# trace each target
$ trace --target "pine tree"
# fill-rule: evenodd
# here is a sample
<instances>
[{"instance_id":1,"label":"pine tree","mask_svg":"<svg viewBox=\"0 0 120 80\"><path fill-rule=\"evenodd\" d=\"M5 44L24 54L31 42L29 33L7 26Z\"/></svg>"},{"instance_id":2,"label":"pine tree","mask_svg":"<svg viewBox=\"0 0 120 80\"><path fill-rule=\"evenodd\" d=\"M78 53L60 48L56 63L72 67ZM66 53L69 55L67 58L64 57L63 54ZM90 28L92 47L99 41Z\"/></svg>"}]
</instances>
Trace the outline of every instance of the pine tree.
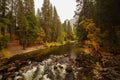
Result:
<instances>
[{"instance_id":1,"label":"pine tree","mask_svg":"<svg viewBox=\"0 0 120 80\"><path fill-rule=\"evenodd\" d=\"M15 36L16 30L15 31L16 27L16 9L18 0L10 0L10 4L8 5L10 5L10 9L8 13L8 17L10 21L11 24L9 25L8 30L8 31L10 35L10 40L12 40L10 41L15 40Z\"/></svg>"},{"instance_id":2,"label":"pine tree","mask_svg":"<svg viewBox=\"0 0 120 80\"><path fill-rule=\"evenodd\" d=\"M27 43L28 47L30 44L34 44L34 43L36 40L38 36L37 33L37 28L38 30L37 24L37 20L34 14L32 13L26 16L26 17L29 24L29 28L27 32L28 32L27 37L29 38L25 38L28 40L28 45Z\"/></svg>"},{"instance_id":3,"label":"pine tree","mask_svg":"<svg viewBox=\"0 0 120 80\"><path fill-rule=\"evenodd\" d=\"M37 21L38 31L38 38L37 39L38 43L44 43L45 42L45 38L46 34L45 36L45 30L44 32L42 25L43 27L43 23L42 12L41 13L39 9L38 9L36 17L37 17Z\"/></svg>"},{"instance_id":4,"label":"pine tree","mask_svg":"<svg viewBox=\"0 0 120 80\"><path fill-rule=\"evenodd\" d=\"M39 8L37 11L37 16L36 14L37 20L37 25L38 27L42 27L43 25L43 23L42 12L41 13Z\"/></svg>"},{"instance_id":5,"label":"pine tree","mask_svg":"<svg viewBox=\"0 0 120 80\"><path fill-rule=\"evenodd\" d=\"M64 37L65 42L67 39L67 28L66 30L67 26L67 22L65 20L63 24L62 27L63 25Z\"/></svg>"},{"instance_id":6,"label":"pine tree","mask_svg":"<svg viewBox=\"0 0 120 80\"><path fill-rule=\"evenodd\" d=\"M37 15L39 19L38 18L39 24L38 22L39 26L41 26L45 33L46 34L45 39L46 42L53 42L62 41L63 39L62 40L63 36L63 31L62 33L63 30L61 22L56 9L55 6L53 9L53 7L49 0L44 0L42 8L41 9L41 13L39 9L38 11L38 14Z\"/></svg>"},{"instance_id":7,"label":"pine tree","mask_svg":"<svg viewBox=\"0 0 120 80\"><path fill-rule=\"evenodd\" d=\"M49 0L44 0L43 7L42 6L42 10L43 24L45 26L42 26L46 34L46 39L44 39L48 42L52 41L51 40L51 31L52 33L51 26L52 26L51 23L51 13L52 15L51 5Z\"/></svg>"},{"instance_id":8,"label":"pine tree","mask_svg":"<svg viewBox=\"0 0 120 80\"><path fill-rule=\"evenodd\" d=\"M73 40L73 35L74 33L71 25L69 20L65 20L63 24L64 31L65 35L64 33L65 39L66 40Z\"/></svg>"},{"instance_id":9,"label":"pine tree","mask_svg":"<svg viewBox=\"0 0 120 80\"><path fill-rule=\"evenodd\" d=\"M24 1L26 12L27 14L32 13L34 14L35 13L34 4L34 0L26 0Z\"/></svg>"},{"instance_id":10,"label":"pine tree","mask_svg":"<svg viewBox=\"0 0 120 80\"><path fill-rule=\"evenodd\" d=\"M7 16L8 12L6 12L10 9L8 8L9 0L1 0L0 3L0 9L1 7L0 12L1 10L0 14L0 18L1 26L0 25L1 29L1 34L4 35L6 34L8 25L10 24L10 21Z\"/></svg>"},{"instance_id":11,"label":"pine tree","mask_svg":"<svg viewBox=\"0 0 120 80\"><path fill-rule=\"evenodd\" d=\"M73 39L72 32L72 28L70 22L71 21L68 21L67 32L67 36L68 40L72 40Z\"/></svg>"},{"instance_id":12,"label":"pine tree","mask_svg":"<svg viewBox=\"0 0 120 80\"><path fill-rule=\"evenodd\" d=\"M24 51L26 49L28 40L27 39L28 36L27 35L29 27L29 24L25 16L22 16L21 21L19 24L19 39L21 43L21 46L22 44Z\"/></svg>"},{"instance_id":13,"label":"pine tree","mask_svg":"<svg viewBox=\"0 0 120 80\"><path fill-rule=\"evenodd\" d=\"M52 34L53 38L53 41L57 41L58 31L57 32L58 22L58 16L55 6L54 8L53 21L53 34L52 32L53 36Z\"/></svg>"},{"instance_id":14,"label":"pine tree","mask_svg":"<svg viewBox=\"0 0 120 80\"><path fill-rule=\"evenodd\" d=\"M54 33L53 31L54 41L61 42L64 40L64 30L61 23L60 18L58 15L57 11L55 6L54 5L54 9L53 22L53 27Z\"/></svg>"},{"instance_id":15,"label":"pine tree","mask_svg":"<svg viewBox=\"0 0 120 80\"><path fill-rule=\"evenodd\" d=\"M33 44L36 40L38 35L37 34L37 22L36 18L34 14L34 12L31 12L33 11L29 9L31 8L31 5L25 3L21 0L19 0L18 5L19 3L17 14L17 20L18 26L17 31L18 29L18 34L20 42L23 46L23 49L25 49L25 47L31 45L29 44ZM27 11L29 10L31 11L29 12ZM23 22L24 19L25 22Z\"/></svg>"},{"instance_id":16,"label":"pine tree","mask_svg":"<svg viewBox=\"0 0 120 80\"><path fill-rule=\"evenodd\" d=\"M58 21L57 25L58 23L57 28L57 33L56 31L57 36L57 40L58 42L62 42L63 40L63 35L62 34L63 30L62 32L63 28L62 30L62 25L60 21L58 19Z\"/></svg>"}]
</instances>

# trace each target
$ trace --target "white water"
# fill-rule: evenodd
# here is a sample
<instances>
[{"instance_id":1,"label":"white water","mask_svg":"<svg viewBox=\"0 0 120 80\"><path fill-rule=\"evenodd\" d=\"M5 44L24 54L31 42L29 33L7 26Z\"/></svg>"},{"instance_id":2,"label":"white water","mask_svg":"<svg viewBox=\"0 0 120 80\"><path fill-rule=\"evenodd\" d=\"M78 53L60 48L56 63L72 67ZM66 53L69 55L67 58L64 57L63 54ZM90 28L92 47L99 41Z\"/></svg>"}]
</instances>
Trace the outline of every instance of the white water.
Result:
<instances>
[{"instance_id":1,"label":"white water","mask_svg":"<svg viewBox=\"0 0 120 80\"><path fill-rule=\"evenodd\" d=\"M71 75L73 75L69 77L74 77L70 79L72 80L76 80L77 78L77 72L76 68L77 69L74 65L76 63L72 63L75 61L70 57L72 56L62 55L60 56L51 56L50 58L38 63L36 63L38 64L34 66L33 67L34 63L32 63L29 65L30 67L28 70L24 71L22 71L22 76L24 79L25 80L70 80L68 76ZM20 76L16 76L15 79L16 80L22 77Z\"/></svg>"}]
</instances>

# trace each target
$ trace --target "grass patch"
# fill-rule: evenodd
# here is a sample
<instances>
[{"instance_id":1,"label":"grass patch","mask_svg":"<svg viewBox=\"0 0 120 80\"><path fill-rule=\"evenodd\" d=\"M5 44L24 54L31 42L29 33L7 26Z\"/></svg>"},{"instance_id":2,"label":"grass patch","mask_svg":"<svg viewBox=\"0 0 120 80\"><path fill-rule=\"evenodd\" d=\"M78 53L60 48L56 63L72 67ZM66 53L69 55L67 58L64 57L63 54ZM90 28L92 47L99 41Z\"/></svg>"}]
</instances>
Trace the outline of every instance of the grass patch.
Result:
<instances>
[{"instance_id":1,"label":"grass patch","mask_svg":"<svg viewBox=\"0 0 120 80\"><path fill-rule=\"evenodd\" d=\"M53 42L49 43L47 42L46 41L45 46L49 48L52 47L57 47L63 45L64 45L68 42L64 41L62 42Z\"/></svg>"},{"instance_id":2,"label":"grass patch","mask_svg":"<svg viewBox=\"0 0 120 80\"><path fill-rule=\"evenodd\" d=\"M6 50L2 49L1 51L2 55L2 58L8 58L12 57L12 55L8 53L6 53Z\"/></svg>"}]
</instances>

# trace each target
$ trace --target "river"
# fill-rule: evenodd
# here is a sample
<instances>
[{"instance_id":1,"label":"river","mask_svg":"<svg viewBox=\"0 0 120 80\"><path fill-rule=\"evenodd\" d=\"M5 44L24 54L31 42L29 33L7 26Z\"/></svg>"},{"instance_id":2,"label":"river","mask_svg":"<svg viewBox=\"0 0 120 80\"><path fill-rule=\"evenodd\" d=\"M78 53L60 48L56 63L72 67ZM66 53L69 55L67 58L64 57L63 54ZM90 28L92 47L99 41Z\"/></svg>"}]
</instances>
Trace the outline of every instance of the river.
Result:
<instances>
[{"instance_id":1,"label":"river","mask_svg":"<svg viewBox=\"0 0 120 80\"><path fill-rule=\"evenodd\" d=\"M25 54L17 55L8 60L7 64L6 62L7 67L0 72L0 73L4 75L0 75L1 80L77 80L78 75L78 71L82 68L75 65L77 65L75 59L76 59L76 55L73 50L74 46L74 43L70 43L63 46L50 48L50 49L39 50L35 51ZM6 69L8 70L5 70Z\"/></svg>"},{"instance_id":2,"label":"river","mask_svg":"<svg viewBox=\"0 0 120 80\"><path fill-rule=\"evenodd\" d=\"M103 57L92 56L87 54L85 54L78 50L81 50L74 47L75 43L68 43L68 44L61 46L57 47L53 47L48 49L39 50L31 52L30 53L17 55L7 60L8 61L4 64L2 69L0 69L0 80L118 80L120 79L120 75L119 71L120 65L118 64L120 61L119 59L120 56L116 56L119 58L114 57L113 56L113 55L108 54L103 56ZM101 60L107 60L105 61L101 62L103 61ZM113 66L114 65L116 66Z\"/></svg>"}]
</instances>

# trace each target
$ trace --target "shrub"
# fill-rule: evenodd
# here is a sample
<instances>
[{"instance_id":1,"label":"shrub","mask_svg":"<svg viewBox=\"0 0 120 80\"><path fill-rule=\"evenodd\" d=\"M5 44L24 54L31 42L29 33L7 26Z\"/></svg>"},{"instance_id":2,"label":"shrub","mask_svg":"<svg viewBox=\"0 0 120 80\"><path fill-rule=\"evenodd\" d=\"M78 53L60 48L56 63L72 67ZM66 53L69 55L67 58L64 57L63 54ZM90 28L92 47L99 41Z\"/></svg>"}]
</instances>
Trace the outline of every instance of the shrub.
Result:
<instances>
[{"instance_id":1,"label":"shrub","mask_svg":"<svg viewBox=\"0 0 120 80\"><path fill-rule=\"evenodd\" d=\"M0 34L0 50L3 50L1 49L6 48L10 39L10 35L8 34L7 34L4 36Z\"/></svg>"},{"instance_id":2,"label":"shrub","mask_svg":"<svg viewBox=\"0 0 120 80\"><path fill-rule=\"evenodd\" d=\"M88 39L84 40L84 45L85 51L86 53L90 53L94 51L92 50L97 51L100 49L101 40L101 36L100 29L97 27L96 26L92 19L85 19L81 21L80 24L81 25L82 25L87 34L85 35L87 38ZM83 36L84 36L84 35L83 34Z\"/></svg>"}]
</instances>

